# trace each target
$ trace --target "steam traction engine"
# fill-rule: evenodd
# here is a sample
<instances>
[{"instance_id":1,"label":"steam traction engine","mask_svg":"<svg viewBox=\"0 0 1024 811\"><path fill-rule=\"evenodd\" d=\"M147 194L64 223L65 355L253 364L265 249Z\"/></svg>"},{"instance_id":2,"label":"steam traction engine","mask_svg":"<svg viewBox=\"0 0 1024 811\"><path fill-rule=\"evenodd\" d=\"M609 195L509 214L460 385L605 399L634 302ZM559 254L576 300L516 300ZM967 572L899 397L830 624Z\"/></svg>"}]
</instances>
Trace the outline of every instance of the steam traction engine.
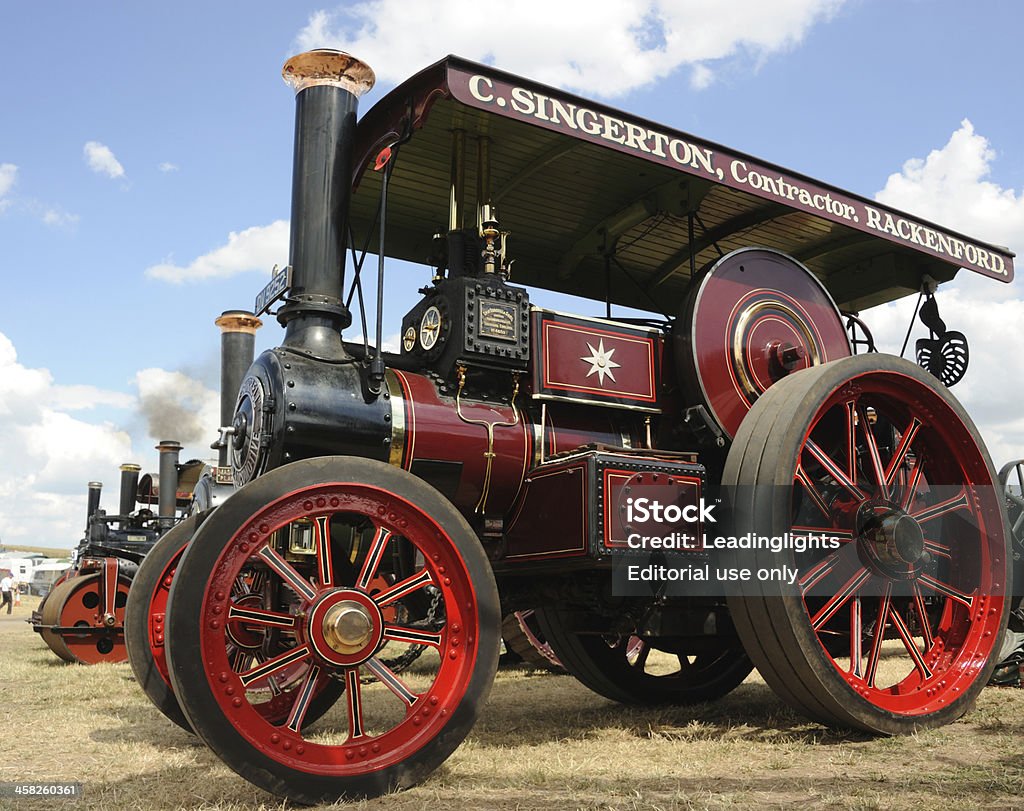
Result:
<instances>
[{"instance_id":1,"label":"steam traction engine","mask_svg":"<svg viewBox=\"0 0 1024 811\"><path fill-rule=\"evenodd\" d=\"M1006 622L1008 563L1004 512L986 451L970 419L941 383L912 362L876 353L853 355L842 315L951 279L961 266L1009 282L1012 255L771 165L484 66L449 57L397 87L356 123L356 98L372 85L372 71L347 54L319 50L292 58L283 72L297 94L290 267L259 300L258 310L282 298L283 342L256 359L241 384L229 435L236 492L199 522L177 530L184 554L166 579L167 700L235 771L265 789L301 802L376 794L423 779L457 747L476 719L495 673L501 616L515 610L535 610L541 631L566 669L599 694L624 702L692 702L718 698L740 683L754 665L785 701L823 723L890 735L946 723L968 709L990 673L993 648ZM799 573L794 585L757 581L740 590L618 588L617 562L630 551L623 500L646 486L676 506L716 503L723 533L805 539L816 534L837 539L838 549L759 550L747 561L755 568L783 561ZM400 353L381 352L385 257L431 262L433 271L401 322ZM376 341L343 342L356 301L367 337L365 255L376 250ZM576 317L536 306L537 289L571 293L603 303L603 317ZM389 275L388 297L419 286L397 269ZM410 650L417 662L400 674L395 659Z\"/></svg>"},{"instance_id":2,"label":"steam traction engine","mask_svg":"<svg viewBox=\"0 0 1024 811\"><path fill-rule=\"evenodd\" d=\"M88 483L87 520L85 534L75 551L73 567L56 582L29 620L34 629L57 656L66 661L84 664L125 661L127 657L124 635L124 615L130 587L140 564L157 541L177 520L177 507L186 508L202 465L198 462L177 463L181 445L173 441L163 441L157 448L160 453L160 471L158 475L146 474L140 478L140 466L132 463L122 464L118 514L110 515L100 508L102 483Z\"/></svg>"}]
</instances>

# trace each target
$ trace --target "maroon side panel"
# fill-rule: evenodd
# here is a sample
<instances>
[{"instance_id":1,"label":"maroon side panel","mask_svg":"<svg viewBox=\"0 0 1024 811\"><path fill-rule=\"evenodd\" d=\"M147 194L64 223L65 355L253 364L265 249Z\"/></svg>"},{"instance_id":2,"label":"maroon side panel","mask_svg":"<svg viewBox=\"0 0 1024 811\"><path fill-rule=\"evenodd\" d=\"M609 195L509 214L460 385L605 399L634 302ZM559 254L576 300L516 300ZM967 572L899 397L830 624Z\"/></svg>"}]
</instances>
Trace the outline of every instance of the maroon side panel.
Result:
<instances>
[{"instance_id":1,"label":"maroon side panel","mask_svg":"<svg viewBox=\"0 0 1024 811\"><path fill-rule=\"evenodd\" d=\"M530 560L581 557L587 555L590 533L589 521L593 512L589 497L587 462L581 458L564 464L552 463L532 473L524 484L524 493L516 511L510 520L505 536L508 551L505 560Z\"/></svg>"},{"instance_id":2,"label":"maroon side panel","mask_svg":"<svg viewBox=\"0 0 1024 811\"><path fill-rule=\"evenodd\" d=\"M661 334L657 331L538 310L533 313L531 352L534 358L533 391L535 396L543 399L584 401L612 407L658 411Z\"/></svg>"}]
</instances>

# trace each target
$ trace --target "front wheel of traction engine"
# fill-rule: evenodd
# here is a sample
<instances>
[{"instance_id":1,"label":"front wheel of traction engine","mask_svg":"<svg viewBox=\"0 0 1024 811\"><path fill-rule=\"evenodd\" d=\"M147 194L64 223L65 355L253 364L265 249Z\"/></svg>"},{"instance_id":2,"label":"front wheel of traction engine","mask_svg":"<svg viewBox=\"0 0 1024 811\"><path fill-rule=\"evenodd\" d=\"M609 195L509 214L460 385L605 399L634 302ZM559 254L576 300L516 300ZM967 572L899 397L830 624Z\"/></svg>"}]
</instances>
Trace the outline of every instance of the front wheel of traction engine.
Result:
<instances>
[{"instance_id":1,"label":"front wheel of traction engine","mask_svg":"<svg viewBox=\"0 0 1024 811\"><path fill-rule=\"evenodd\" d=\"M970 418L943 386L912 363L891 356L872 354L844 359L793 374L763 393L743 422L729 454L723 477L735 535L790 536L790 547L779 553L760 549L743 564L755 571L787 565L798 572L792 587L775 582L747 582L728 600L733 619L747 652L768 684L793 707L824 723L884 734L899 734L949 723L968 709L987 680L1007 614L1008 559L1003 508L987 452ZM813 538L830 538L829 547Z\"/></svg>"},{"instance_id":2,"label":"front wheel of traction engine","mask_svg":"<svg viewBox=\"0 0 1024 811\"><path fill-rule=\"evenodd\" d=\"M243 487L208 518L178 565L168 605L168 655L174 692L196 733L237 773L265 790L302 804L375 796L422 780L451 754L472 728L493 681L499 649L500 610L493 574L477 537L456 509L433 488L404 471L370 460L329 456L297 462L272 471ZM281 674L302 678L285 723L276 726L255 708L251 687ZM227 654L230 633L239 627L267 629L275 638L274 655L242 672L233 670ZM341 684L344 692L332 711L314 724L307 712L312 698L327 683ZM398 675L385 662L388 645L423 648L414 666ZM238 599L238 580L248 572L262 575L264 600L259 607Z\"/></svg>"}]
</instances>

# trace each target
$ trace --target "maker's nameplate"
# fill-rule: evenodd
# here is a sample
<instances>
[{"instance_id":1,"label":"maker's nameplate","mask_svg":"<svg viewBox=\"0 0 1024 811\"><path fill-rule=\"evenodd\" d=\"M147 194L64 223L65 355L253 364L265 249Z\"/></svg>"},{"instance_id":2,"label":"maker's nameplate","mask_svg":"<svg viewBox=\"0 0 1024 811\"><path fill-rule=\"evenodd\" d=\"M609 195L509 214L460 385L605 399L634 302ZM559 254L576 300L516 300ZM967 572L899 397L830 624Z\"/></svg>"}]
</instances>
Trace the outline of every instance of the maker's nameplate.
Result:
<instances>
[{"instance_id":1,"label":"maker's nameplate","mask_svg":"<svg viewBox=\"0 0 1024 811\"><path fill-rule=\"evenodd\" d=\"M512 342L518 342L518 310L515 304L507 303L500 303L480 301L479 337Z\"/></svg>"}]
</instances>

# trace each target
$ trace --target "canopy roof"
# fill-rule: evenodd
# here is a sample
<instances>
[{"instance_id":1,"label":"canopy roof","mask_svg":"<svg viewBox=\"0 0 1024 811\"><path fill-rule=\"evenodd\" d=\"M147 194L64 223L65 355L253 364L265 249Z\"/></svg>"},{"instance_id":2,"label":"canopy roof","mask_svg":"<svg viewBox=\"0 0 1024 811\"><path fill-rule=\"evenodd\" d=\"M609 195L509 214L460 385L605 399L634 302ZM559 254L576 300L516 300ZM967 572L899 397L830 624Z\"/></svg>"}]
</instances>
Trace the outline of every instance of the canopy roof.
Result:
<instances>
[{"instance_id":1,"label":"canopy roof","mask_svg":"<svg viewBox=\"0 0 1024 811\"><path fill-rule=\"evenodd\" d=\"M735 248L754 246L775 248L800 260L822 280L843 310L858 310L919 291L925 273L938 281L950 280L961 267L1008 283L1013 277L1013 254L807 177L713 143L486 66L450 56L400 84L366 113L357 126L351 218L358 246L374 244L382 172L373 169L380 150L409 135L396 152L387 201L386 255L426 263L434 234L448 229L453 130L466 133L464 225L476 223L477 144L486 137L490 155L490 193L502 230L508 230L513 282L604 301L609 280L613 303L673 315L680 311L691 275L690 212L697 270Z\"/></svg>"}]
</instances>

